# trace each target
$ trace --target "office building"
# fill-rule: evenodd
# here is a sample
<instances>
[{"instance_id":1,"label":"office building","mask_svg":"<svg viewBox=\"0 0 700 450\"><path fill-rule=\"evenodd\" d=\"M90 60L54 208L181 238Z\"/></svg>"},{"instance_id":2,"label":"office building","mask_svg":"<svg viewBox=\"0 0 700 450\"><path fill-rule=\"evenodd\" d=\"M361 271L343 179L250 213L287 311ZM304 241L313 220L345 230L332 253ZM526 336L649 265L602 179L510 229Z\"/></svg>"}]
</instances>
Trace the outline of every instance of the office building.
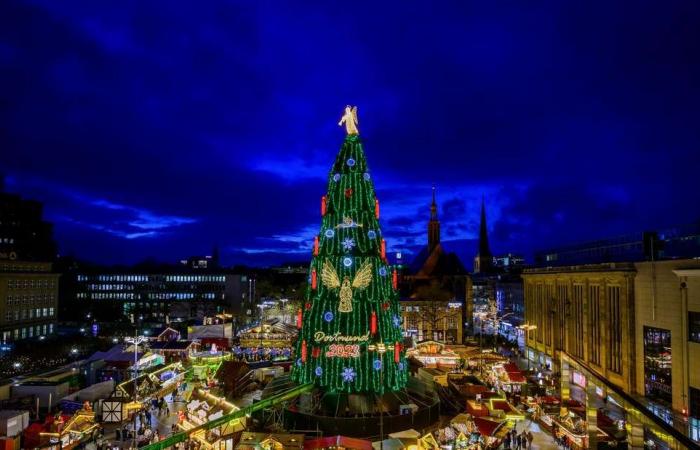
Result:
<instances>
[{"instance_id":1,"label":"office building","mask_svg":"<svg viewBox=\"0 0 700 450\"><path fill-rule=\"evenodd\" d=\"M37 338L48 335L53 334L56 321L58 297L58 281L59 275L51 272L51 263L26 261L0 260L0 337L4 343L29 338Z\"/></svg>"},{"instance_id":2,"label":"office building","mask_svg":"<svg viewBox=\"0 0 700 450\"><path fill-rule=\"evenodd\" d=\"M145 321L163 323L178 321L186 322L192 320L196 321L223 312L235 312L246 298L247 280L245 275L235 274L224 271L207 271L203 269L192 269L188 270L176 267L165 266L149 270L137 270L77 269L65 275L66 282L62 289L62 297L70 307L65 309L66 315L79 317L92 312L97 320L114 320L120 317L133 322Z\"/></svg>"},{"instance_id":3,"label":"office building","mask_svg":"<svg viewBox=\"0 0 700 450\"><path fill-rule=\"evenodd\" d=\"M52 262L56 256L56 245L52 236L52 225L42 219L42 203L23 199L17 195L0 192L0 338L5 342L31 338L39 338L53 333L56 321L58 294L58 274L52 273Z\"/></svg>"},{"instance_id":4,"label":"office building","mask_svg":"<svg viewBox=\"0 0 700 450\"><path fill-rule=\"evenodd\" d=\"M42 212L43 208L42 204L36 201L23 199L18 195L0 192L0 260L39 261L50 262L54 260L57 252L52 233L52 224L43 220Z\"/></svg>"},{"instance_id":5,"label":"office building","mask_svg":"<svg viewBox=\"0 0 700 450\"><path fill-rule=\"evenodd\" d=\"M612 400L624 410L637 412L625 416L630 423L633 441L650 440L662 445L681 443L687 438L700 443L700 259L596 264L529 269L524 271L526 342L528 358L562 373L562 395L566 397L583 392L582 400L593 406L599 399Z\"/></svg>"}]
</instances>

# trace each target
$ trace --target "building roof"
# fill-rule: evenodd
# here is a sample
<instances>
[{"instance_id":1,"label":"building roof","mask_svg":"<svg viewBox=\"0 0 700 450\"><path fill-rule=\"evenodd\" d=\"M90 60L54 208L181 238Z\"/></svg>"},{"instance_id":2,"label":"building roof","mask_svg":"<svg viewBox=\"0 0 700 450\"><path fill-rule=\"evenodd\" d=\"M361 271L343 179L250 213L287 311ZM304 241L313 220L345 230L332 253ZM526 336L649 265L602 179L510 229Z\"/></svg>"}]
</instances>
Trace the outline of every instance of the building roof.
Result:
<instances>
[{"instance_id":1,"label":"building roof","mask_svg":"<svg viewBox=\"0 0 700 450\"><path fill-rule=\"evenodd\" d=\"M451 252L447 252L443 249L442 244L438 243L432 251L428 252L427 246L419 253L409 267L410 272L417 278L426 278L440 276L467 275L467 271L457 255Z\"/></svg>"},{"instance_id":2,"label":"building roof","mask_svg":"<svg viewBox=\"0 0 700 450\"><path fill-rule=\"evenodd\" d=\"M152 350L173 351L180 351L188 349L189 347L193 345L193 341L186 340L188 341L163 341L153 342L148 345Z\"/></svg>"}]
</instances>

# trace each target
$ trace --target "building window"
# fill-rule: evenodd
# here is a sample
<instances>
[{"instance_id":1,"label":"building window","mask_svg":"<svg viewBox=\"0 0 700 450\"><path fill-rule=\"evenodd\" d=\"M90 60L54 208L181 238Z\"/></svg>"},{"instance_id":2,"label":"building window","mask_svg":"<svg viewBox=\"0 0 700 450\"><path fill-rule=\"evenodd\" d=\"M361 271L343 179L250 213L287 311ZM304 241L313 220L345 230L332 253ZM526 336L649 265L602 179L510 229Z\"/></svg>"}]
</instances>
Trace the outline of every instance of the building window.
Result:
<instances>
[{"instance_id":1,"label":"building window","mask_svg":"<svg viewBox=\"0 0 700 450\"><path fill-rule=\"evenodd\" d=\"M573 329L574 329L573 334L574 336L572 350L574 355L580 358L584 357L583 347L584 349L584 317L583 313L584 295L584 286L580 284L573 286L573 292L571 310Z\"/></svg>"},{"instance_id":2,"label":"building window","mask_svg":"<svg viewBox=\"0 0 700 450\"><path fill-rule=\"evenodd\" d=\"M688 316L688 325L689 323L688 337L689 341L693 342L700 343L700 312L695 312L689 311Z\"/></svg>"},{"instance_id":3,"label":"building window","mask_svg":"<svg viewBox=\"0 0 700 450\"><path fill-rule=\"evenodd\" d=\"M607 364L609 369L614 372L620 374L622 373L622 327L621 323L620 292L621 290L619 286L609 286L607 290L608 296L608 310L609 316Z\"/></svg>"},{"instance_id":4,"label":"building window","mask_svg":"<svg viewBox=\"0 0 700 450\"><path fill-rule=\"evenodd\" d=\"M599 366L601 365L600 357L601 355L601 319L602 321L600 303L600 286L592 285L589 288L590 317L590 332L589 361Z\"/></svg>"},{"instance_id":5,"label":"building window","mask_svg":"<svg viewBox=\"0 0 700 450\"><path fill-rule=\"evenodd\" d=\"M700 389L689 387L689 410L690 416L694 417L698 423L698 427L700 430Z\"/></svg>"},{"instance_id":6,"label":"building window","mask_svg":"<svg viewBox=\"0 0 700 450\"><path fill-rule=\"evenodd\" d=\"M671 332L668 330L644 326L643 331L644 361L644 373L645 395L654 400L659 400L668 404L672 404L672 389L671 366L672 359L671 348Z\"/></svg>"}]
</instances>

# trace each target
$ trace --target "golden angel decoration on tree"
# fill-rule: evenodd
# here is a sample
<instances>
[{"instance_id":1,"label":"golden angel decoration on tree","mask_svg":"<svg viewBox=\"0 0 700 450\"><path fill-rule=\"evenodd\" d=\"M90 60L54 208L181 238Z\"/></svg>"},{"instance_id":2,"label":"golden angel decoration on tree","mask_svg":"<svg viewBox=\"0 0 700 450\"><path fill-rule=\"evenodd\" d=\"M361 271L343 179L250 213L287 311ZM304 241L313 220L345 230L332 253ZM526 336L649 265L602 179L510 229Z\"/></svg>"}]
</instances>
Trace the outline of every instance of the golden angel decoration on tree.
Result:
<instances>
[{"instance_id":1,"label":"golden angel decoration on tree","mask_svg":"<svg viewBox=\"0 0 700 450\"><path fill-rule=\"evenodd\" d=\"M359 131L357 127L358 123L357 112L357 106L352 107L347 104L344 114L338 124L340 126L345 124L347 135L358 135Z\"/></svg>"},{"instance_id":2,"label":"golden angel decoration on tree","mask_svg":"<svg viewBox=\"0 0 700 450\"><path fill-rule=\"evenodd\" d=\"M322 269L321 278L324 284L330 289L335 289L340 288L339 296L340 300L338 308L338 312L348 313L353 311L352 305L353 289L363 289L367 287L372 280L372 264L367 262L361 266L351 283L349 277L345 276L341 284L337 273L333 266L329 261L325 261Z\"/></svg>"}]
</instances>

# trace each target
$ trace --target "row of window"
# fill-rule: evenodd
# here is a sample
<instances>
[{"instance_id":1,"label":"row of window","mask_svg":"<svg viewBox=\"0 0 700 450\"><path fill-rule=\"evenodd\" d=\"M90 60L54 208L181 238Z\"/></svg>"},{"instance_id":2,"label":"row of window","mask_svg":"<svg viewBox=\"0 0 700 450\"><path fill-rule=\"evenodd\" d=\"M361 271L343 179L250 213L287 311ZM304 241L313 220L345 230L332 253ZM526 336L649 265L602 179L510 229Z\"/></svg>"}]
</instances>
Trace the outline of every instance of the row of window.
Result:
<instances>
[{"instance_id":1,"label":"row of window","mask_svg":"<svg viewBox=\"0 0 700 450\"><path fill-rule=\"evenodd\" d=\"M167 275L166 278L166 282L225 282L226 278L224 275Z\"/></svg>"},{"instance_id":2,"label":"row of window","mask_svg":"<svg viewBox=\"0 0 700 450\"><path fill-rule=\"evenodd\" d=\"M9 331L3 331L2 335L3 337L3 341L6 342L10 340L15 340L36 337L53 333L54 329L54 324L45 324L20 328Z\"/></svg>"},{"instance_id":3,"label":"row of window","mask_svg":"<svg viewBox=\"0 0 700 450\"><path fill-rule=\"evenodd\" d=\"M55 312L53 307L48 308L38 308L26 309L18 310L6 311L6 315L5 319L7 322L32 319L46 317L53 317Z\"/></svg>"},{"instance_id":4,"label":"row of window","mask_svg":"<svg viewBox=\"0 0 700 450\"><path fill-rule=\"evenodd\" d=\"M6 298L6 306L28 306L36 304L41 304L52 303L56 301L56 294L40 294L36 295L8 295Z\"/></svg>"},{"instance_id":5,"label":"row of window","mask_svg":"<svg viewBox=\"0 0 700 450\"><path fill-rule=\"evenodd\" d=\"M95 300L140 300L144 296L149 300L212 300L217 298L217 293L211 293L156 293L140 294L130 293L109 292L105 293L92 293L88 295L85 293L78 293L76 298L89 298ZM223 294L218 294L222 297L223 297Z\"/></svg>"},{"instance_id":6,"label":"row of window","mask_svg":"<svg viewBox=\"0 0 700 450\"><path fill-rule=\"evenodd\" d=\"M99 275L95 277L87 275L77 275L76 280L79 282L86 282L92 279L101 282L150 282L150 275ZM165 275L165 282L226 282L226 276L224 275Z\"/></svg>"},{"instance_id":7,"label":"row of window","mask_svg":"<svg viewBox=\"0 0 700 450\"><path fill-rule=\"evenodd\" d=\"M13 238L9 238L5 237L6 238L0 238L0 243L7 243L12 244L14 243L14 239Z\"/></svg>"},{"instance_id":8,"label":"row of window","mask_svg":"<svg viewBox=\"0 0 700 450\"><path fill-rule=\"evenodd\" d=\"M52 289L56 287L56 281L52 278L50 279L46 278L44 279L12 279L8 280L8 289Z\"/></svg>"}]
</instances>

